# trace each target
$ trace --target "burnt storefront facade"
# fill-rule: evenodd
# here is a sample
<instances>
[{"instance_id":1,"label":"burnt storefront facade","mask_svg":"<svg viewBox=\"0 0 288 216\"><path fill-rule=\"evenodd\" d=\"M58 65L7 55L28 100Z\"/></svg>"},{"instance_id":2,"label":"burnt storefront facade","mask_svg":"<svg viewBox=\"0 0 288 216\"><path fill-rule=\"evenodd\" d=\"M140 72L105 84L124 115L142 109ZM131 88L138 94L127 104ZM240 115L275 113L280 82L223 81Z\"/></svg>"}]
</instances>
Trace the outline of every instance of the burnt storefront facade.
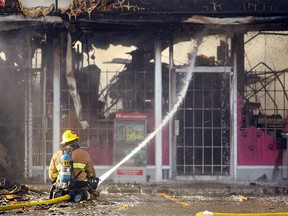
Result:
<instances>
[{"instance_id":1,"label":"burnt storefront facade","mask_svg":"<svg viewBox=\"0 0 288 216\"><path fill-rule=\"evenodd\" d=\"M269 180L275 181L287 177L286 132L285 126L288 104L287 90L288 2L283 0L273 1L207 1L127 1L123 0L107 1L91 1L75 0L68 3L59 1L22 1L2 1L0 14L1 28L0 71L2 75L2 116L0 120L3 137L0 141L3 151L1 169L9 176L12 170L17 170L20 176L46 181L48 167L52 153L58 149L62 131L66 129L73 129L79 134L81 146L90 152L99 177L121 160L117 157L129 155L135 146L157 131L144 148L129 160L133 167L121 166L118 172L108 177L116 181L128 174L131 181L140 181L190 180L255 180L265 174ZM168 119L167 124L161 125L163 119ZM11 163L20 157L19 163ZM12 97L14 103L8 103Z\"/></svg>"}]
</instances>

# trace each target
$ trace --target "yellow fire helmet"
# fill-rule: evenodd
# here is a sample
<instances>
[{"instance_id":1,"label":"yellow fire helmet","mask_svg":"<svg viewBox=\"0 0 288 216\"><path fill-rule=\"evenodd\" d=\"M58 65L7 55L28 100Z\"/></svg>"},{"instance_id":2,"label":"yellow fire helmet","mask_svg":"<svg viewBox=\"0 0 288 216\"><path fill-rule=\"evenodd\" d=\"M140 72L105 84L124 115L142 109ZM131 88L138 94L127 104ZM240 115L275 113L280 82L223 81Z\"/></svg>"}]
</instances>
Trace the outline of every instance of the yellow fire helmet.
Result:
<instances>
[{"instance_id":1,"label":"yellow fire helmet","mask_svg":"<svg viewBox=\"0 0 288 216\"><path fill-rule=\"evenodd\" d=\"M63 134L62 136L62 140L61 144L64 144L70 142L79 138L77 134L73 131L71 130L66 130Z\"/></svg>"}]
</instances>

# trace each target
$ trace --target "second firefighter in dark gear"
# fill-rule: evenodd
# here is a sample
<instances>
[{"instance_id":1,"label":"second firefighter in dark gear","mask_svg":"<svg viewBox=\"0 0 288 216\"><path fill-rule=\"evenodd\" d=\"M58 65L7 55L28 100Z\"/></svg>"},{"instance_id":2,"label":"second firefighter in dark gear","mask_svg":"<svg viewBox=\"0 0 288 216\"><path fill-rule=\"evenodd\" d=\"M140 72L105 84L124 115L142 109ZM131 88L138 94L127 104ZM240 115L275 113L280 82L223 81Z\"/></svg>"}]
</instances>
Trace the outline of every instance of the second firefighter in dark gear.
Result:
<instances>
[{"instance_id":1,"label":"second firefighter in dark gear","mask_svg":"<svg viewBox=\"0 0 288 216\"><path fill-rule=\"evenodd\" d=\"M95 185L95 178L97 182L97 179L95 170L93 166L92 160L88 152L80 148L78 144L78 135L71 130L66 130L62 136L62 141L60 145L60 149L54 153L50 162L49 171L49 177L52 181L53 185L50 192L50 198L58 197L67 194L71 194L71 201L78 202L83 200L92 199L91 194L94 194L94 190L97 188L97 184ZM94 184L91 184L92 181Z\"/></svg>"}]
</instances>

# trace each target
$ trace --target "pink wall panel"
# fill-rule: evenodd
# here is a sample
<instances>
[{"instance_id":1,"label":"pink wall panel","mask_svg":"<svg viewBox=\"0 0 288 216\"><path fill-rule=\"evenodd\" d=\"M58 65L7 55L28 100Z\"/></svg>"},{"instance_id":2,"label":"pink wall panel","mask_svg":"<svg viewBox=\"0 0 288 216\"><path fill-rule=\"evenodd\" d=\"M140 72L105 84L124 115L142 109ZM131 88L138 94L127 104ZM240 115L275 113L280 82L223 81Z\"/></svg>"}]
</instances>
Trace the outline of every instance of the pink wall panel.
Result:
<instances>
[{"instance_id":1,"label":"pink wall panel","mask_svg":"<svg viewBox=\"0 0 288 216\"><path fill-rule=\"evenodd\" d=\"M252 126L247 129L243 130L239 130L238 137L238 165L274 165L278 154L277 144L275 140L271 136L257 128Z\"/></svg>"},{"instance_id":2,"label":"pink wall panel","mask_svg":"<svg viewBox=\"0 0 288 216\"><path fill-rule=\"evenodd\" d=\"M277 147L276 140L271 136L263 131L259 129L254 126L251 126L246 129L240 130L242 123L242 116L241 111L243 104L242 98L238 92L238 95L238 135L238 144L237 142L238 150L238 165L275 165L279 151Z\"/></svg>"}]
</instances>

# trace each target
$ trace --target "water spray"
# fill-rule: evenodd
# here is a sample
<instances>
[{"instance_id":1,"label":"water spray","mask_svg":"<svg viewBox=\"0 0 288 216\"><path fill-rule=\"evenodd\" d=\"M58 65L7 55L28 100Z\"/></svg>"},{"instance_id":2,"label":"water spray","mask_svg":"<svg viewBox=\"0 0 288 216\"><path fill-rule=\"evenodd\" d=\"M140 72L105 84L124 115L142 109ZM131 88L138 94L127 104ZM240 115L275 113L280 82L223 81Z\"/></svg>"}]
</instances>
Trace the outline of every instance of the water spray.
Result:
<instances>
[{"instance_id":1,"label":"water spray","mask_svg":"<svg viewBox=\"0 0 288 216\"><path fill-rule=\"evenodd\" d=\"M99 185L106 179L116 170L124 163L127 161L141 149L149 142L153 139L158 132L165 126L174 115L175 114L182 103L184 99L190 83L192 77L197 54L198 48L201 42L201 39L197 39L190 59L189 60L189 64L188 71L186 76L185 83L183 87L179 93L177 97L177 101L173 106L171 110L164 118L159 126L151 133L141 142L140 142L136 148L132 151L124 158L117 164L101 176L99 178Z\"/></svg>"}]
</instances>

